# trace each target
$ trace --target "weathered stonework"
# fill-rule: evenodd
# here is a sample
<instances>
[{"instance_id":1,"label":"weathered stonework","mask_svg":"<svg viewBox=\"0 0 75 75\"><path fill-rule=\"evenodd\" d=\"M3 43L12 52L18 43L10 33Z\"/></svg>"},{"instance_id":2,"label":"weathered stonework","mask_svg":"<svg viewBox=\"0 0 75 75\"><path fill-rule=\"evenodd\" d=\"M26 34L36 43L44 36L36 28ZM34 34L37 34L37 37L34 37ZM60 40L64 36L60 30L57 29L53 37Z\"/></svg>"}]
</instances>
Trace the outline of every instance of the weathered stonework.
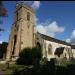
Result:
<instances>
[{"instance_id":1,"label":"weathered stonework","mask_svg":"<svg viewBox=\"0 0 75 75\"><path fill-rule=\"evenodd\" d=\"M34 29L35 23L34 19L35 21L34 17L35 18L34 10L33 12L32 8L25 6L27 5L22 4L18 4L18 6L16 6L16 9L14 18L14 22L12 26L9 38L9 42L7 50L7 55L6 59L8 60L15 57L18 57L20 52L23 48L29 47L33 48L31 47L34 47L35 43L34 45L34 40L35 34L33 33L35 33ZM27 20L27 17L29 17L29 20ZM30 16L27 16L28 15Z\"/></svg>"},{"instance_id":2,"label":"weathered stonework","mask_svg":"<svg viewBox=\"0 0 75 75\"><path fill-rule=\"evenodd\" d=\"M31 48L39 44L40 47L41 45L42 49L43 59L45 56L48 60L49 62L51 58L55 58L59 59L57 58L59 57L54 54L57 48L63 47L64 49L61 55L60 56L61 59L65 57L66 57L68 61L71 57L74 57L75 59L75 52L71 47L71 45L65 42L51 37L41 34L37 32L36 33L35 26L35 15L34 11L31 7L27 6L22 3L18 4L16 7L16 11L13 13L15 13L14 16L14 22L11 28L11 30L9 38L9 43L7 49L7 53L6 60L12 60L10 59L15 60L19 55L20 51L24 48L29 47ZM51 47L52 48L49 48L49 44ZM72 51L74 51L74 55L73 53ZM52 53L49 53L50 52Z\"/></svg>"}]
</instances>

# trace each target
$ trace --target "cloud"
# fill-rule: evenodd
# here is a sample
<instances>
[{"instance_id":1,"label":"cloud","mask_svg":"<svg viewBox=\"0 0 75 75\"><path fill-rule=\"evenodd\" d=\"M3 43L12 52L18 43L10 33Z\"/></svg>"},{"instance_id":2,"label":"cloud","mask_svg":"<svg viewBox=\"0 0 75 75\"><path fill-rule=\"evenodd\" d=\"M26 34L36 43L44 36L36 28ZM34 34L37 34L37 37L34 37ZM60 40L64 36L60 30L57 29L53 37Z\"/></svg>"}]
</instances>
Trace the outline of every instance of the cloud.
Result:
<instances>
[{"instance_id":1,"label":"cloud","mask_svg":"<svg viewBox=\"0 0 75 75\"><path fill-rule=\"evenodd\" d=\"M72 44L75 44L75 30L73 30L71 35L67 40L66 38L66 42L68 42Z\"/></svg>"},{"instance_id":2,"label":"cloud","mask_svg":"<svg viewBox=\"0 0 75 75\"><path fill-rule=\"evenodd\" d=\"M36 10L37 9L40 7L40 1L34 1L31 7Z\"/></svg>"},{"instance_id":3,"label":"cloud","mask_svg":"<svg viewBox=\"0 0 75 75\"><path fill-rule=\"evenodd\" d=\"M32 1L21 1L30 5L34 2Z\"/></svg>"},{"instance_id":4,"label":"cloud","mask_svg":"<svg viewBox=\"0 0 75 75\"><path fill-rule=\"evenodd\" d=\"M75 36L75 30L73 30L72 35L71 37L74 38Z\"/></svg>"},{"instance_id":5,"label":"cloud","mask_svg":"<svg viewBox=\"0 0 75 75\"><path fill-rule=\"evenodd\" d=\"M2 44L2 41L0 41L0 44Z\"/></svg>"},{"instance_id":6,"label":"cloud","mask_svg":"<svg viewBox=\"0 0 75 75\"><path fill-rule=\"evenodd\" d=\"M38 21L39 21L38 17L35 16L34 22L35 20L35 26L38 25Z\"/></svg>"},{"instance_id":7,"label":"cloud","mask_svg":"<svg viewBox=\"0 0 75 75\"><path fill-rule=\"evenodd\" d=\"M73 30L70 40L71 43L75 43L75 30Z\"/></svg>"},{"instance_id":8,"label":"cloud","mask_svg":"<svg viewBox=\"0 0 75 75\"><path fill-rule=\"evenodd\" d=\"M46 27L46 28L48 32L56 32L60 33L64 31L64 28L63 27L59 27L57 23L55 22L57 21L53 21L52 23L47 26Z\"/></svg>"},{"instance_id":9,"label":"cloud","mask_svg":"<svg viewBox=\"0 0 75 75\"><path fill-rule=\"evenodd\" d=\"M37 22L39 20L35 15L35 22Z\"/></svg>"},{"instance_id":10,"label":"cloud","mask_svg":"<svg viewBox=\"0 0 75 75\"><path fill-rule=\"evenodd\" d=\"M36 28L37 31L43 34L45 34L49 36L54 37L56 33L60 33L64 32L65 27L64 29L64 27L60 27L57 23L58 22L54 21L51 23L42 23L37 25ZM44 25L45 24L47 25Z\"/></svg>"},{"instance_id":11,"label":"cloud","mask_svg":"<svg viewBox=\"0 0 75 75\"><path fill-rule=\"evenodd\" d=\"M35 10L37 10L40 6L40 1L18 1L18 3L23 2L26 4L27 4L33 8Z\"/></svg>"},{"instance_id":12,"label":"cloud","mask_svg":"<svg viewBox=\"0 0 75 75\"><path fill-rule=\"evenodd\" d=\"M46 34L46 30L44 26L43 25L39 25L35 28L37 28L37 31L43 34Z\"/></svg>"},{"instance_id":13,"label":"cloud","mask_svg":"<svg viewBox=\"0 0 75 75\"><path fill-rule=\"evenodd\" d=\"M69 43L70 43L70 38L66 39L66 42Z\"/></svg>"}]
</instances>

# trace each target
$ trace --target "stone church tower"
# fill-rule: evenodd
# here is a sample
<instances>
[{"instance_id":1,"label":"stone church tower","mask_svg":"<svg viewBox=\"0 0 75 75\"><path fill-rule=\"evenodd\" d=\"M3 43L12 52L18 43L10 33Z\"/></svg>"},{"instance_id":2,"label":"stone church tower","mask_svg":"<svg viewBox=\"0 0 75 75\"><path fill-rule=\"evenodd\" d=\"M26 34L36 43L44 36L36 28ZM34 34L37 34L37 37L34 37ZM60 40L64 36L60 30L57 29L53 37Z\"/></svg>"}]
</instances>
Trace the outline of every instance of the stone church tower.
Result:
<instances>
[{"instance_id":1,"label":"stone church tower","mask_svg":"<svg viewBox=\"0 0 75 75\"><path fill-rule=\"evenodd\" d=\"M13 59L19 56L20 51L24 48L28 47L32 47L31 48L35 46L35 40L34 42L35 34L35 27L34 29L35 25L35 17L34 10L30 7L26 5L23 3L18 3L16 6L16 10L14 14L14 22L11 28L11 30L9 38L9 43L7 49L7 54L6 58L7 60L12 59Z\"/></svg>"}]
</instances>

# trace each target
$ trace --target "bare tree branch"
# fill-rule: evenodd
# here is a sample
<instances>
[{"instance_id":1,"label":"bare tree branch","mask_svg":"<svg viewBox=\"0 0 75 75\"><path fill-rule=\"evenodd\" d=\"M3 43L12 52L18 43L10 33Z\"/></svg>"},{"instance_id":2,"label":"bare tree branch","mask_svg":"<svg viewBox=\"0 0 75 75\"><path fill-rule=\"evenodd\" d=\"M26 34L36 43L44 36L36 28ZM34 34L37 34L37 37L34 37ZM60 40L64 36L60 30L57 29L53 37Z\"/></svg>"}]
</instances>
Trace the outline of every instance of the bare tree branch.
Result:
<instances>
[{"instance_id":1,"label":"bare tree branch","mask_svg":"<svg viewBox=\"0 0 75 75\"><path fill-rule=\"evenodd\" d=\"M4 6L2 1L0 1L0 17L6 17L7 15L7 11L5 7ZM0 27L0 32L5 30L1 28ZM0 24L4 23L2 22L4 21L0 20Z\"/></svg>"},{"instance_id":2,"label":"bare tree branch","mask_svg":"<svg viewBox=\"0 0 75 75\"><path fill-rule=\"evenodd\" d=\"M0 27L0 32L5 30L1 28Z\"/></svg>"},{"instance_id":3,"label":"bare tree branch","mask_svg":"<svg viewBox=\"0 0 75 75\"><path fill-rule=\"evenodd\" d=\"M7 15L7 11L2 2L1 0L0 2L0 16L2 17L6 17Z\"/></svg>"}]
</instances>

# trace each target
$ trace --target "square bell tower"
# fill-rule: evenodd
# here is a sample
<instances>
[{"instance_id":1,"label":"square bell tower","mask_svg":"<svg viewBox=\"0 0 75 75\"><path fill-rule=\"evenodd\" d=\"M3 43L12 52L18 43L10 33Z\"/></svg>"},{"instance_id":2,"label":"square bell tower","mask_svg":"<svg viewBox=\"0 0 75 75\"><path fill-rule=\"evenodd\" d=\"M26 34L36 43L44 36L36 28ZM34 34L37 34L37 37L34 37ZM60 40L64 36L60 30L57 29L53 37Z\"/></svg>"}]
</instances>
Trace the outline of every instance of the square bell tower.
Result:
<instances>
[{"instance_id":1,"label":"square bell tower","mask_svg":"<svg viewBox=\"0 0 75 75\"><path fill-rule=\"evenodd\" d=\"M9 38L9 43L7 49L7 54L6 59L9 59L7 60L18 57L20 52L23 48L30 47L31 48L35 46L35 41L34 43L35 37L35 14L33 9L29 6L23 3L20 3L16 4L16 9L14 13L14 22L11 28L11 30Z\"/></svg>"}]
</instances>

